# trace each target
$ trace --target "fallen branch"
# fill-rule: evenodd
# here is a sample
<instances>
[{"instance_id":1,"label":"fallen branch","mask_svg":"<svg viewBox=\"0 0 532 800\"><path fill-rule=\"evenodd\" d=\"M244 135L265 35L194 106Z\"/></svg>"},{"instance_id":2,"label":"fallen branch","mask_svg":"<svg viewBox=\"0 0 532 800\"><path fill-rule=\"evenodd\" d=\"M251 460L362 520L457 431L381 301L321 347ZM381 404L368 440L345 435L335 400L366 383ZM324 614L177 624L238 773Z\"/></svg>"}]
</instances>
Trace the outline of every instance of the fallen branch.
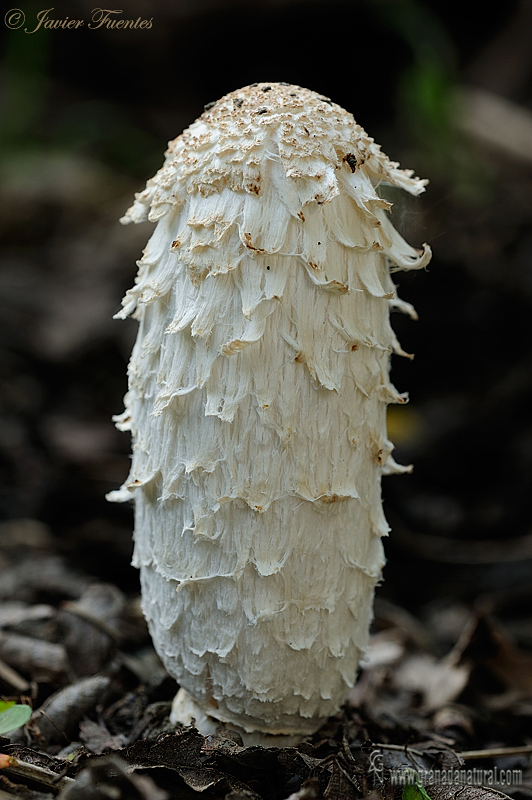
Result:
<instances>
[{"instance_id":1,"label":"fallen branch","mask_svg":"<svg viewBox=\"0 0 532 800\"><path fill-rule=\"evenodd\" d=\"M0 754L0 768L19 777L29 779L41 784L60 790L73 783L74 779L60 773L56 773L48 769L26 762L21 761L13 756L5 754Z\"/></svg>"},{"instance_id":2,"label":"fallen branch","mask_svg":"<svg viewBox=\"0 0 532 800\"><path fill-rule=\"evenodd\" d=\"M11 667L0 659L0 679L2 680L12 687L18 692L20 693L29 691L31 687L30 683Z\"/></svg>"},{"instance_id":3,"label":"fallen branch","mask_svg":"<svg viewBox=\"0 0 532 800\"><path fill-rule=\"evenodd\" d=\"M465 751L457 753L462 759L472 759L491 758L522 754L532 753L532 745L525 745L523 746L494 748L483 750L479 750Z\"/></svg>"}]
</instances>

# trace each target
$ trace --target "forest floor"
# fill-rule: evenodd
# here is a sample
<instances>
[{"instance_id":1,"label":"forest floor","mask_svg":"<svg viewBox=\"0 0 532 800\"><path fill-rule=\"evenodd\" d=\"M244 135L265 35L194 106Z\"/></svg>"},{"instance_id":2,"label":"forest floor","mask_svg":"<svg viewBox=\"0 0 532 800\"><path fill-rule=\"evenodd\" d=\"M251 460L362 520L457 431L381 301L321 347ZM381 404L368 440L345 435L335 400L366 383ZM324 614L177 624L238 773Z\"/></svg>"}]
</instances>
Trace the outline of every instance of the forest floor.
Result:
<instances>
[{"instance_id":1,"label":"forest floor","mask_svg":"<svg viewBox=\"0 0 532 800\"><path fill-rule=\"evenodd\" d=\"M365 664L344 708L319 731L296 747L276 748L244 747L238 735L226 729L206 738L192 727L175 729L169 722L170 705L178 685L167 676L152 647L136 594L126 593L115 584L98 580L72 564L57 548L46 526L28 519L3 524L0 541L0 679L4 699L31 705L34 711L25 726L0 739L0 798L80 800L116 798L150 800L229 798L233 800L316 798L347 800L369 796L375 800L401 795L411 800L462 798L493 798L501 791L518 799L532 795L532 656L520 650L508 632L482 607L470 612L459 602L435 609L425 623L388 600L378 599L372 639ZM405 789L399 783L408 774L414 782Z\"/></svg>"}]
</instances>

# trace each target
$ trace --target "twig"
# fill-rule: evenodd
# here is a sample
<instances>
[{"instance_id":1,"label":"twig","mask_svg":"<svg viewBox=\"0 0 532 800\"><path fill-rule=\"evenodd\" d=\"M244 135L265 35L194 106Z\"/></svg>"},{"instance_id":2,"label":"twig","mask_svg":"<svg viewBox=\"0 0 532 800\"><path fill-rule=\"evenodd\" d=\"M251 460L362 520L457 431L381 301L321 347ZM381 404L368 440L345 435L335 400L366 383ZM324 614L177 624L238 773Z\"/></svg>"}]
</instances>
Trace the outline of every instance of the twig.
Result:
<instances>
[{"instance_id":1,"label":"twig","mask_svg":"<svg viewBox=\"0 0 532 800\"><path fill-rule=\"evenodd\" d=\"M415 533L400 525L396 530L396 540L402 548L427 560L446 563L467 564L476 564L507 563L519 561L532 557L532 533L502 541L488 540L479 540L465 541L442 536L428 536L422 533Z\"/></svg>"},{"instance_id":2,"label":"twig","mask_svg":"<svg viewBox=\"0 0 532 800\"><path fill-rule=\"evenodd\" d=\"M2 660L0 658L0 679L4 681L14 688L19 693L30 691L31 684L17 672Z\"/></svg>"},{"instance_id":3,"label":"twig","mask_svg":"<svg viewBox=\"0 0 532 800\"><path fill-rule=\"evenodd\" d=\"M529 164L532 160L532 114L529 109L495 93L479 87L464 87L461 92L457 121L460 128L478 140L487 144L498 151Z\"/></svg>"},{"instance_id":4,"label":"twig","mask_svg":"<svg viewBox=\"0 0 532 800\"><path fill-rule=\"evenodd\" d=\"M457 755L464 759L476 759L500 757L510 755L514 755L532 753L532 745L523 745L525 746L520 746L504 748L495 748L483 750L477 750L457 752Z\"/></svg>"},{"instance_id":5,"label":"twig","mask_svg":"<svg viewBox=\"0 0 532 800\"><path fill-rule=\"evenodd\" d=\"M399 751L403 753L412 753L419 756L424 756L427 754L418 750L407 745L399 745L387 744L375 743L375 748L378 749L394 750Z\"/></svg>"},{"instance_id":6,"label":"twig","mask_svg":"<svg viewBox=\"0 0 532 800\"><path fill-rule=\"evenodd\" d=\"M532 753L532 745L522 745L524 746L494 748L482 750L460 751L453 751L459 757L463 758L464 760L471 759L502 757L509 755L514 755ZM380 744L374 745L379 749L394 750L411 753L421 756L425 756L427 754L408 746L389 744Z\"/></svg>"},{"instance_id":7,"label":"twig","mask_svg":"<svg viewBox=\"0 0 532 800\"><path fill-rule=\"evenodd\" d=\"M20 777L30 779L41 784L60 790L74 782L74 779L64 775L58 774L48 769L26 762L21 761L13 756L5 754L0 754L0 768L6 771L14 774Z\"/></svg>"}]
</instances>

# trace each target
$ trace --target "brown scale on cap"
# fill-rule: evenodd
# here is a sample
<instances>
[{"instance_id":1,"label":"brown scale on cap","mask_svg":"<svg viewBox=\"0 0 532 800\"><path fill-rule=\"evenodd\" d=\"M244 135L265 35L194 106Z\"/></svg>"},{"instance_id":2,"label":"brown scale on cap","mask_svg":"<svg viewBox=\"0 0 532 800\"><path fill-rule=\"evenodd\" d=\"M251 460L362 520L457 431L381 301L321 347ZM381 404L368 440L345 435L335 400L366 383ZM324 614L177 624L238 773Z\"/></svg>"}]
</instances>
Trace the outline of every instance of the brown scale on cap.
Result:
<instances>
[{"instance_id":1,"label":"brown scale on cap","mask_svg":"<svg viewBox=\"0 0 532 800\"><path fill-rule=\"evenodd\" d=\"M355 120L353 115L323 96L304 88L281 83L257 83L228 94L213 104L182 134L169 143L165 163L143 192L136 195L137 201L128 218L137 221L147 216L154 221L166 213L167 206L182 202L184 194L198 191L203 196L207 196L227 185L235 192L243 191L253 194L261 194L265 166L272 156L279 158L288 178L312 181L316 188L312 200L326 204L337 192L329 169L341 170L343 164L352 172L364 165L366 175L374 182L385 180L416 194L422 191L426 182L412 177L412 171L399 169L397 163L389 160L374 141ZM379 198L380 207L389 208L389 204ZM297 212L303 220L303 212L300 208Z\"/></svg>"}]
</instances>

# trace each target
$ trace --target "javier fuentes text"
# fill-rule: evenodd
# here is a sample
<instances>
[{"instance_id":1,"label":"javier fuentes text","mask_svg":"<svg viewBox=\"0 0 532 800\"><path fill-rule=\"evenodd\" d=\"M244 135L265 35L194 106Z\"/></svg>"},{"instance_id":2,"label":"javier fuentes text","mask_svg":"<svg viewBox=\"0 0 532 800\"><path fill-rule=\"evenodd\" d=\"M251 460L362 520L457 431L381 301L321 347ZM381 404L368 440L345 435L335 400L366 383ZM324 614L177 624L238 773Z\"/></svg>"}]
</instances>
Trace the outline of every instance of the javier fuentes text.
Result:
<instances>
[{"instance_id":1,"label":"javier fuentes text","mask_svg":"<svg viewBox=\"0 0 532 800\"><path fill-rule=\"evenodd\" d=\"M131 29L146 30L152 28L153 18L145 19L140 18L134 19L125 19L119 16L124 12L120 9L112 9L96 8L92 10L90 20L72 19L68 17L60 18L52 18L51 13L55 10L51 8L40 11L36 14L36 23L34 27L26 26L25 33L30 34L36 33L40 28L49 29L60 29L71 30L86 26L90 29L106 28L111 29Z\"/></svg>"}]
</instances>

